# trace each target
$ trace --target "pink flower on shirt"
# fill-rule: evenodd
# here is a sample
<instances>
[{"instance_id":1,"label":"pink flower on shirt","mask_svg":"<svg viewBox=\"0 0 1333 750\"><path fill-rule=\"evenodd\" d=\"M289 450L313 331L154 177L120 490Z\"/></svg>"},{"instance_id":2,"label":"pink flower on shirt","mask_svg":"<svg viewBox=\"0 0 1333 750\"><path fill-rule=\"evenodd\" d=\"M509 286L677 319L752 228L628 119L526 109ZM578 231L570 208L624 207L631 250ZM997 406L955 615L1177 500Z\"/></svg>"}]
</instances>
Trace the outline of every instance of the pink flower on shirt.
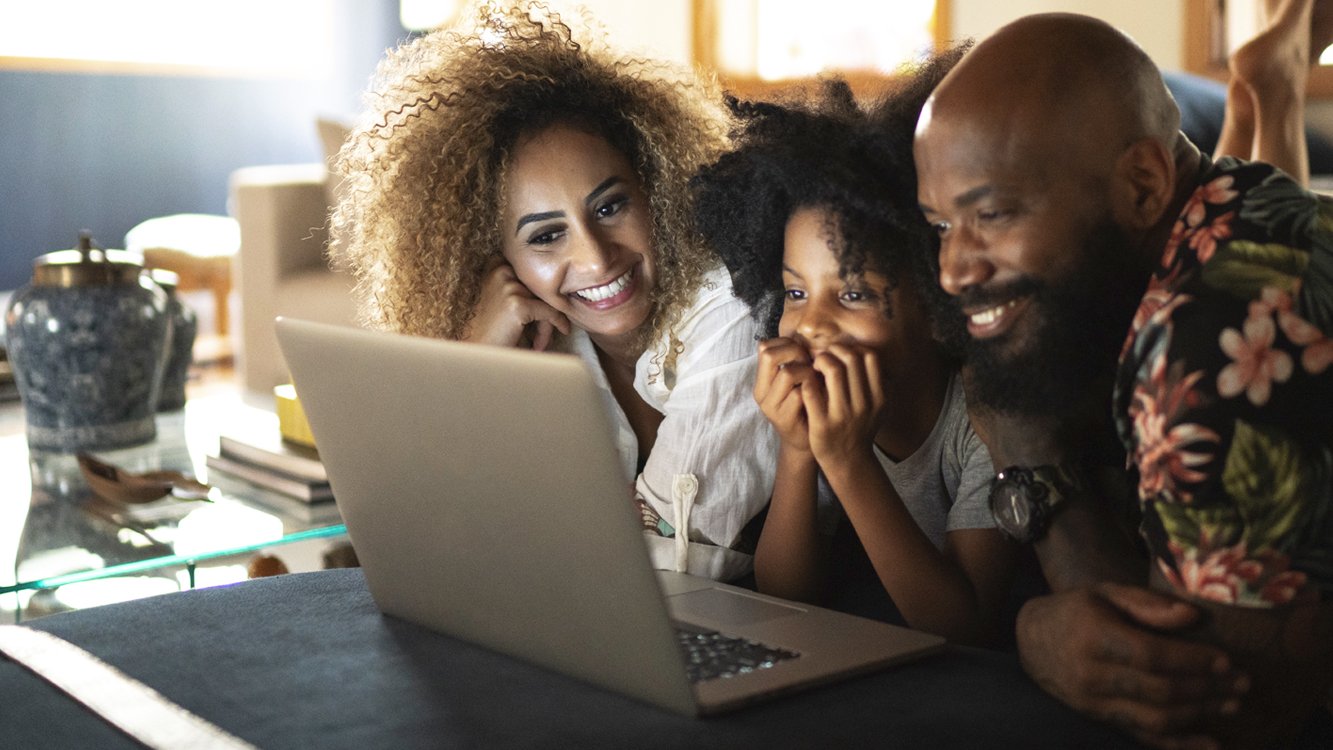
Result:
<instances>
[{"instance_id":1,"label":"pink flower on shirt","mask_svg":"<svg viewBox=\"0 0 1333 750\"><path fill-rule=\"evenodd\" d=\"M1229 238L1232 233L1231 225L1236 215L1234 210L1217 217L1208 225L1197 228L1189 239L1189 246L1196 251L1197 258L1200 263L1207 263L1216 251L1218 242Z\"/></svg>"},{"instance_id":2,"label":"pink flower on shirt","mask_svg":"<svg viewBox=\"0 0 1333 750\"><path fill-rule=\"evenodd\" d=\"M1333 365L1333 340L1324 335L1320 329L1291 312L1289 297L1286 308L1278 308L1278 325L1291 342L1303 348L1301 363L1305 371L1313 375L1319 374ZM1268 294L1269 289L1265 289L1263 293Z\"/></svg>"},{"instance_id":3,"label":"pink flower on shirt","mask_svg":"<svg viewBox=\"0 0 1333 750\"><path fill-rule=\"evenodd\" d=\"M1174 568L1163 558L1158 559L1159 568L1173 586L1197 597L1233 605L1238 601L1245 577L1258 575L1253 565L1243 559L1244 549L1239 545L1211 551L1201 558L1200 548L1185 548L1171 540L1168 547L1174 558Z\"/></svg>"},{"instance_id":4,"label":"pink flower on shirt","mask_svg":"<svg viewBox=\"0 0 1333 750\"><path fill-rule=\"evenodd\" d=\"M1319 374L1333 365L1333 339L1324 338L1306 347L1302 355L1302 366L1310 374Z\"/></svg>"},{"instance_id":5,"label":"pink flower on shirt","mask_svg":"<svg viewBox=\"0 0 1333 750\"><path fill-rule=\"evenodd\" d=\"M1202 442L1217 442L1216 433L1198 424L1189 423L1177 425L1168 430L1163 429L1167 420L1163 415L1146 412L1135 420L1137 438L1136 461L1140 471L1139 491L1142 498L1155 497L1189 503L1193 494L1179 488L1179 483L1200 481L1206 477L1205 473L1196 468L1211 462L1213 456L1204 452L1185 449L1188 446Z\"/></svg>"},{"instance_id":6,"label":"pink flower on shirt","mask_svg":"<svg viewBox=\"0 0 1333 750\"><path fill-rule=\"evenodd\" d=\"M1160 263L1160 269L1172 269L1176 261L1177 251L1181 243L1188 239L1190 231L1182 217L1175 222L1170 236L1165 246ZM1156 276L1154 276L1153 283L1157 282Z\"/></svg>"},{"instance_id":7,"label":"pink flower on shirt","mask_svg":"<svg viewBox=\"0 0 1333 750\"><path fill-rule=\"evenodd\" d=\"M1294 307L1293 296L1300 287L1297 281L1291 292L1272 286L1263 287L1259 297L1251 301L1248 310L1250 316L1258 316L1269 315L1274 312L1285 313L1290 313Z\"/></svg>"},{"instance_id":8,"label":"pink flower on shirt","mask_svg":"<svg viewBox=\"0 0 1333 750\"><path fill-rule=\"evenodd\" d=\"M1231 328L1224 329L1219 337L1220 348L1233 360L1218 374L1217 389L1220 396L1228 399L1244 391L1252 404L1262 406L1268 402L1273 382L1285 382L1292 375L1293 363L1290 354L1272 347L1277 332L1272 317L1253 305L1241 331Z\"/></svg>"},{"instance_id":9,"label":"pink flower on shirt","mask_svg":"<svg viewBox=\"0 0 1333 750\"><path fill-rule=\"evenodd\" d=\"M1218 205L1224 204L1238 197L1238 192L1233 189L1234 177L1230 175L1223 175L1196 189L1187 202L1182 214L1190 227L1197 227L1204 221L1207 204Z\"/></svg>"},{"instance_id":10,"label":"pink flower on shirt","mask_svg":"<svg viewBox=\"0 0 1333 750\"><path fill-rule=\"evenodd\" d=\"M1217 241L1231 237L1231 224L1235 216L1234 210L1218 217L1209 226L1203 226L1209 205L1222 205L1235 199L1239 193L1233 189L1234 178L1230 175L1219 177L1196 189L1187 202L1179 218L1173 226L1171 235L1164 249L1160 268L1171 269L1175 265L1179 248L1183 242L1193 249L1199 262L1207 262L1216 251Z\"/></svg>"},{"instance_id":11,"label":"pink flower on shirt","mask_svg":"<svg viewBox=\"0 0 1333 750\"><path fill-rule=\"evenodd\" d=\"M1261 601L1277 604L1284 604L1292 602L1300 593L1308 580L1306 574L1298 571L1286 570L1270 577L1258 594Z\"/></svg>"},{"instance_id":12,"label":"pink flower on shirt","mask_svg":"<svg viewBox=\"0 0 1333 750\"><path fill-rule=\"evenodd\" d=\"M1139 470L1139 492L1141 498L1189 504L1194 497L1180 485L1187 483L1198 483L1208 476L1199 468L1213 461L1212 451L1203 449L1209 444L1215 445L1220 442L1217 433L1203 425L1192 423L1171 424L1177 415L1197 404L1198 395L1193 390L1203 373L1199 371L1172 382L1167 380L1164 354L1154 362L1149 380L1136 386L1130 412L1134 424L1135 444L1133 459Z\"/></svg>"},{"instance_id":13,"label":"pink flower on shirt","mask_svg":"<svg viewBox=\"0 0 1333 750\"><path fill-rule=\"evenodd\" d=\"M1174 568L1164 559L1158 558L1159 569L1175 587L1200 598L1228 604L1265 605L1290 603L1303 590L1308 579L1305 573L1289 570L1290 557L1269 549L1250 551L1244 541L1226 547L1214 547L1205 530L1197 547L1185 547L1173 541L1167 543L1174 560Z\"/></svg>"},{"instance_id":14,"label":"pink flower on shirt","mask_svg":"<svg viewBox=\"0 0 1333 750\"><path fill-rule=\"evenodd\" d=\"M1136 309L1132 323L1121 348L1120 358L1123 359L1142 329L1154 317L1157 312L1166 306L1171 297L1170 291L1159 286L1157 278L1153 277L1150 281L1148 288Z\"/></svg>"}]
</instances>

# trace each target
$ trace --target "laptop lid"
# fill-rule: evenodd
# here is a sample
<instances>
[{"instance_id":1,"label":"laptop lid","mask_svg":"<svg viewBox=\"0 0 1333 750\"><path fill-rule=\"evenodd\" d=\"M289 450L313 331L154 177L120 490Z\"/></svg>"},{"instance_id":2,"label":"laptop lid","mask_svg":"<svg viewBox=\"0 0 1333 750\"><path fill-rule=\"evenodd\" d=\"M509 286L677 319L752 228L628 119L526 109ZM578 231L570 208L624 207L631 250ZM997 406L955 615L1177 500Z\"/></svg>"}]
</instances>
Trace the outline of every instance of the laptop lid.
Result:
<instances>
[{"instance_id":1,"label":"laptop lid","mask_svg":"<svg viewBox=\"0 0 1333 750\"><path fill-rule=\"evenodd\" d=\"M383 612L689 715L697 711L643 539L629 479L620 473L604 404L582 363L576 357L379 333L280 318L276 324L279 340L373 598Z\"/></svg>"},{"instance_id":2,"label":"laptop lid","mask_svg":"<svg viewBox=\"0 0 1333 750\"><path fill-rule=\"evenodd\" d=\"M726 711L772 696L936 652L945 642L939 637L793 602L686 575L653 571L633 499L632 478L623 475L601 393L582 361L570 356L363 331L291 319L278 319L277 334L373 598L384 612L687 715ZM671 620L794 651L798 656L776 667L689 684Z\"/></svg>"}]
</instances>

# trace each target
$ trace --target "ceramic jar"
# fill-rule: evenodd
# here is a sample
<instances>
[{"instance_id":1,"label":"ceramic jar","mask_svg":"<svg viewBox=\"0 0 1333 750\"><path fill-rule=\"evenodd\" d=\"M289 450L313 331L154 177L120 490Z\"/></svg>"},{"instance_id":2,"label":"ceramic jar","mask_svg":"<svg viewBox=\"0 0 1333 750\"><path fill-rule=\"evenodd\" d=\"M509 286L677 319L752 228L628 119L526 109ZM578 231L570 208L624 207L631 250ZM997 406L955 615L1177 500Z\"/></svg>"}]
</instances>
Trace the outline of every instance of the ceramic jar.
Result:
<instances>
[{"instance_id":1,"label":"ceramic jar","mask_svg":"<svg viewBox=\"0 0 1333 750\"><path fill-rule=\"evenodd\" d=\"M118 448L150 442L156 434L155 414L170 335L167 294L145 274L138 255L95 248L89 235L83 233L76 249L52 252L35 259L33 280L15 293L6 312L6 344L26 416L26 429L30 449L64 452Z\"/></svg>"},{"instance_id":2,"label":"ceramic jar","mask_svg":"<svg viewBox=\"0 0 1333 750\"><path fill-rule=\"evenodd\" d=\"M186 396L186 385L189 369L192 363L193 348L198 328L197 313L184 303L177 292L179 275L168 270L155 268L149 272L150 278L168 294L167 313L170 320L170 345L167 350L157 412L178 410L184 407Z\"/></svg>"}]
</instances>

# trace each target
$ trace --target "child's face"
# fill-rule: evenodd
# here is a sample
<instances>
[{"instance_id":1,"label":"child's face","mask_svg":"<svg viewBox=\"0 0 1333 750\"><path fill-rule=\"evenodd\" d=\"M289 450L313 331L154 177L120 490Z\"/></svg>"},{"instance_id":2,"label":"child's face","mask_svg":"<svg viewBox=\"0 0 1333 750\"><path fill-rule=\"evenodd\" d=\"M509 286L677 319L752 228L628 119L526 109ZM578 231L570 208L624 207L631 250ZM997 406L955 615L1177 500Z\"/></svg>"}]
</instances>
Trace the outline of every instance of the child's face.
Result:
<instances>
[{"instance_id":1,"label":"child's face","mask_svg":"<svg viewBox=\"0 0 1333 750\"><path fill-rule=\"evenodd\" d=\"M888 279L884 275L868 269L859 277L843 278L839 276L839 262L828 244L829 214L821 208L806 207L796 210L789 219L785 230L783 268L784 300L778 335L794 340L815 355L836 343L858 345L878 351L894 362L906 359L913 341L928 333L915 304L903 304L904 295L914 298L907 286L901 286L890 295Z\"/></svg>"}]
</instances>

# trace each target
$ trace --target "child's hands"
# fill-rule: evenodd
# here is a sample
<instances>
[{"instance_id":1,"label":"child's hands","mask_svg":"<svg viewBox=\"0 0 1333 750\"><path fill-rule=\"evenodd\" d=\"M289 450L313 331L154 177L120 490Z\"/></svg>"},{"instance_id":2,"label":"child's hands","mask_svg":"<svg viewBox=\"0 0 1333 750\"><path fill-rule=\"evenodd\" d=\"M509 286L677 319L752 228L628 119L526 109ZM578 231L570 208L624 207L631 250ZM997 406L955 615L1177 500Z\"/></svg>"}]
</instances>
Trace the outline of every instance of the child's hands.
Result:
<instances>
[{"instance_id":1,"label":"child's hands","mask_svg":"<svg viewBox=\"0 0 1333 750\"><path fill-rule=\"evenodd\" d=\"M872 444L879 425L879 418L885 402L881 371L877 353L870 349L854 345L834 344L815 358L810 368L819 376L804 379L801 386L801 397L808 426L810 447L818 463L827 472L832 464L866 452Z\"/></svg>"},{"instance_id":2,"label":"child's hands","mask_svg":"<svg viewBox=\"0 0 1333 750\"><path fill-rule=\"evenodd\" d=\"M802 401L802 383L816 377L807 350L789 338L778 337L761 342L759 346L758 367L754 389L754 396L763 414L772 423L785 446L805 452L810 450L807 419Z\"/></svg>"},{"instance_id":3,"label":"child's hands","mask_svg":"<svg viewBox=\"0 0 1333 750\"><path fill-rule=\"evenodd\" d=\"M549 345L557 329L568 336L571 324L566 317L536 297L517 277L509 264L501 262L488 272L482 282L482 289L475 313L462 339L466 341L512 347L523 344L541 352Z\"/></svg>"}]
</instances>

